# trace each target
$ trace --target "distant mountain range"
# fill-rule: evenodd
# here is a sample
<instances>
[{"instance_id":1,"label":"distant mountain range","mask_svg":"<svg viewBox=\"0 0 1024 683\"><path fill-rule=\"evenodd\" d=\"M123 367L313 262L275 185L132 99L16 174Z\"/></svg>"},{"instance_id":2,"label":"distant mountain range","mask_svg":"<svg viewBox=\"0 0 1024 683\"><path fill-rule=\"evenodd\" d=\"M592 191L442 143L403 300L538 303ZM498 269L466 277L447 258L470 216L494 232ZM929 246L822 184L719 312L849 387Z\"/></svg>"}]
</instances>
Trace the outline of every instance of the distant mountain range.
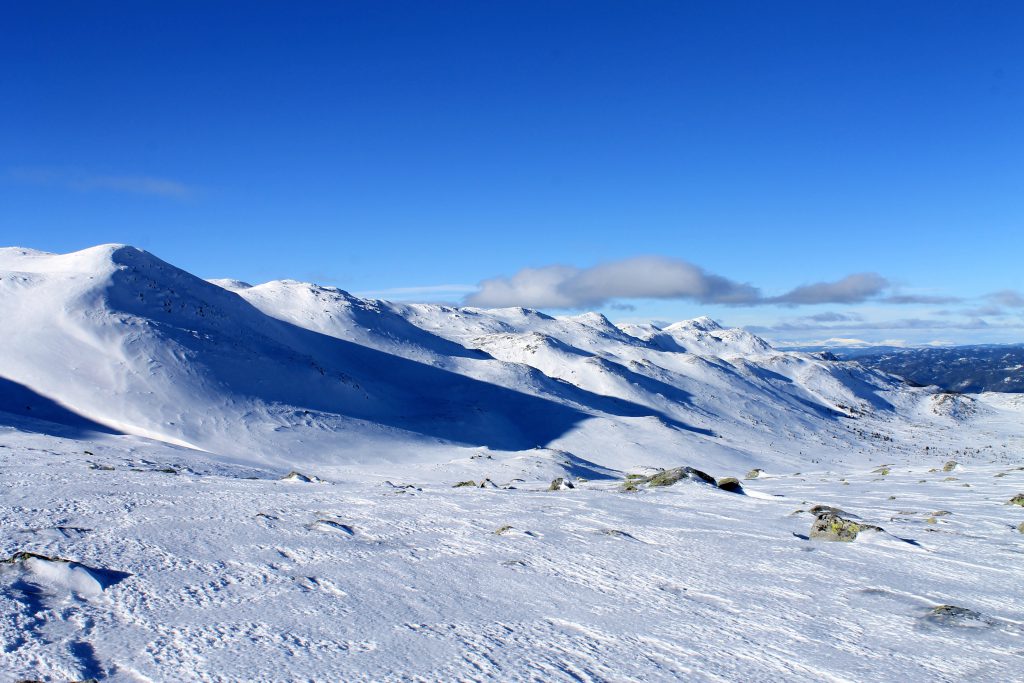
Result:
<instances>
[{"instance_id":1,"label":"distant mountain range","mask_svg":"<svg viewBox=\"0 0 1024 683\"><path fill-rule=\"evenodd\" d=\"M842 360L855 360L864 366L900 376L913 383L927 386L934 385L946 390L968 393L991 392L1024 393L1024 344L1011 345L977 345L950 347L905 348L888 346L868 347L830 348L826 350ZM826 349L816 347L801 349L807 351L822 351Z\"/></svg>"}]
</instances>

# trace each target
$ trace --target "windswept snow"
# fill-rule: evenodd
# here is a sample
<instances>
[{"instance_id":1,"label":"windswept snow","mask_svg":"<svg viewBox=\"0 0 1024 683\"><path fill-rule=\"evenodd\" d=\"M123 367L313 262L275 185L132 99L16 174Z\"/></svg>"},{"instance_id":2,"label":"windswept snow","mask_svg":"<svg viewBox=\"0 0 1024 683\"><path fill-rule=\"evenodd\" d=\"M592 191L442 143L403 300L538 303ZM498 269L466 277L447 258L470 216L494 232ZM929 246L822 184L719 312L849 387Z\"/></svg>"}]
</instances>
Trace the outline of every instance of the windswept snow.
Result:
<instances>
[{"instance_id":1,"label":"windswept snow","mask_svg":"<svg viewBox=\"0 0 1024 683\"><path fill-rule=\"evenodd\" d=\"M1011 680L1019 669L1024 632L1022 507L1007 502L1024 490L1024 404L1016 397L982 394L970 399L907 385L897 378L821 355L778 351L755 335L701 318L665 326L615 325L599 314L556 317L522 308L490 310L362 299L335 288L286 280L259 284L200 279L132 246L106 245L62 256L14 247L0 251L0 507L1 669L13 680L589 680ZM865 529L851 544L809 540L814 505L832 505ZM687 466L740 481L727 491L686 478L667 488L642 483L660 469Z\"/></svg>"}]
</instances>

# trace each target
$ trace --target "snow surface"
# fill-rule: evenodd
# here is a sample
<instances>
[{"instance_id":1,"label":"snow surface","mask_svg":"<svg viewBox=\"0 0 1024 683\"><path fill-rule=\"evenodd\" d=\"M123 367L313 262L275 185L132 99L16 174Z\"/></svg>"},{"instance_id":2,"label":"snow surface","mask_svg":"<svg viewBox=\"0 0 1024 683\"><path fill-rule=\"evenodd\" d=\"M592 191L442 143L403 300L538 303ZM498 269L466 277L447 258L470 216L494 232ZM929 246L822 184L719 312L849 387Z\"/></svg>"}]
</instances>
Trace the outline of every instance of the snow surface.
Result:
<instances>
[{"instance_id":1,"label":"snow surface","mask_svg":"<svg viewBox=\"0 0 1024 683\"><path fill-rule=\"evenodd\" d=\"M754 335L701 318L668 326L615 326L600 314L554 317L526 309L483 310L360 299L338 289L285 280L253 286L233 280L204 281L130 246L104 245L68 255L0 248L0 521L3 527L0 572L0 671L11 680L222 681L361 680L1011 680L1018 675L1024 644L1023 508L1005 503L1024 488L1024 398L1004 395L953 396L819 355L778 351ZM686 465L741 480L747 496L685 481L668 488L623 492L624 476ZM807 539L814 504L834 505L886 530L840 544ZM947 621L929 613L941 603L972 609L980 619ZM546 491L556 476L574 482L574 490Z\"/></svg>"}]
</instances>

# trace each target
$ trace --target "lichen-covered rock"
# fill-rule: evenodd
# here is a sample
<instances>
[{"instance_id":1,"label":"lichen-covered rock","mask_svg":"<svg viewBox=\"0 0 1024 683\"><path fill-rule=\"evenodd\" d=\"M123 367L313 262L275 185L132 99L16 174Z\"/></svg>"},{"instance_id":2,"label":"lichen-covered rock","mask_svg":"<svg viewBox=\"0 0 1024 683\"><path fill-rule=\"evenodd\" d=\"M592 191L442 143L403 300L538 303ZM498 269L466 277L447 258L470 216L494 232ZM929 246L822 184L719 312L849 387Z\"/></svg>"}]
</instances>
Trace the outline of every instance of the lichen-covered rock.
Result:
<instances>
[{"instance_id":1,"label":"lichen-covered rock","mask_svg":"<svg viewBox=\"0 0 1024 683\"><path fill-rule=\"evenodd\" d=\"M889 466L881 466L872 471L872 473L879 474L883 476L890 474L891 470Z\"/></svg>"},{"instance_id":2,"label":"lichen-covered rock","mask_svg":"<svg viewBox=\"0 0 1024 683\"><path fill-rule=\"evenodd\" d=\"M1023 533L1024 533L1024 522L1021 522L1018 526L1017 528L1018 532Z\"/></svg>"},{"instance_id":3,"label":"lichen-covered rock","mask_svg":"<svg viewBox=\"0 0 1024 683\"><path fill-rule=\"evenodd\" d=\"M501 535L513 530L513 527L510 525L503 525L497 529L494 533L498 535Z\"/></svg>"},{"instance_id":4,"label":"lichen-covered rock","mask_svg":"<svg viewBox=\"0 0 1024 683\"><path fill-rule=\"evenodd\" d=\"M812 524L809 536L820 540L849 542L855 540L860 532L871 530L876 531L881 531L880 527L860 523L829 512L826 512L818 515Z\"/></svg>"},{"instance_id":5,"label":"lichen-covered rock","mask_svg":"<svg viewBox=\"0 0 1024 683\"><path fill-rule=\"evenodd\" d=\"M476 487L477 485L475 481L471 480L467 480L465 481L461 481L453 485L453 488L468 487Z\"/></svg>"},{"instance_id":6,"label":"lichen-covered rock","mask_svg":"<svg viewBox=\"0 0 1024 683\"><path fill-rule=\"evenodd\" d=\"M650 486L658 487L665 486L670 486L687 477L684 468L680 467L662 471L645 479L644 482Z\"/></svg>"},{"instance_id":7,"label":"lichen-covered rock","mask_svg":"<svg viewBox=\"0 0 1024 683\"><path fill-rule=\"evenodd\" d=\"M743 493L744 491L742 486L738 479L734 477L725 477L717 481L718 488L722 490L734 493Z\"/></svg>"},{"instance_id":8,"label":"lichen-covered rock","mask_svg":"<svg viewBox=\"0 0 1024 683\"><path fill-rule=\"evenodd\" d=\"M746 474L745 479L757 479L763 471L761 468L756 468L751 470Z\"/></svg>"},{"instance_id":9,"label":"lichen-covered rock","mask_svg":"<svg viewBox=\"0 0 1024 683\"><path fill-rule=\"evenodd\" d=\"M1020 493L1022 494L1018 494L1009 500L1008 503L1012 505L1016 505L1024 507L1024 493Z\"/></svg>"},{"instance_id":10,"label":"lichen-covered rock","mask_svg":"<svg viewBox=\"0 0 1024 683\"><path fill-rule=\"evenodd\" d=\"M946 626L974 627L975 628L992 626L996 623L989 617L970 609L952 605L940 605L933 608L926 617L926 620L934 624Z\"/></svg>"},{"instance_id":11,"label":"lichen-covered rock","mask_svg":"<svg viewBox=\"0 0 1024 683\"><path fill-rule=\"evenodd\" d=\"M553 491L575 489L574 484L566 479L559 477L552 481L548 489L549 491Z\"/></svg>"},{"instance_id":12,"label":"lichen-covered rock","mask_svg":"<svg viewBox=\"0 0 1024 683\"><path fill-rule=\"evenodd\" d=\"M949 472L953 471L957 468L958 464L955 460L950 460L945 463L942 468L942 472Z\"/></svg>"},{"instance_id":13,"label":"lichen-covered rock","mask_svg":"<svg viewBox=\"0 0 1024 683\"><path fill-rule=\"evenodd\" d=\"M62 558L56 557L52 557L32 552L24 551L19 551L7 558L0 560L0 563L12 564L17 563L24 562L31 559L35 559L48 562L69 563L72 561Z\"/></svg>"}]
</instances>

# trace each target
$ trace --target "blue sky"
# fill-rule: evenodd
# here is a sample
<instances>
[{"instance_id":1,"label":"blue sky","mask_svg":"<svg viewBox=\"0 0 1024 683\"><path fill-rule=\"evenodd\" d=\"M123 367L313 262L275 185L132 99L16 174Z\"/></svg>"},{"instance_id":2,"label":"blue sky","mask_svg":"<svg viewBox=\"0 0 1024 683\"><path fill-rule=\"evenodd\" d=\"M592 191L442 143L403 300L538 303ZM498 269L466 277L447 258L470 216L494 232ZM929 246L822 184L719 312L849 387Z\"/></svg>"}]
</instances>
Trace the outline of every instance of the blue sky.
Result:
<instances>
[{"instance_id":1,"label":"blue sky","mask_svg":"<svg viewBox=\"0 0 1024 683\"><path fill-rule=\"evenodd\" d=\"M19 3L6 9L0 32L0 242L63 252L105 242L129 242L203 277L310 280L389 298L600 309L616 320L672 320L706 314L779 340L1024 341L1024 39L1024 4L1017 2L588 2Z\"/></svg>"}]
</instances>

